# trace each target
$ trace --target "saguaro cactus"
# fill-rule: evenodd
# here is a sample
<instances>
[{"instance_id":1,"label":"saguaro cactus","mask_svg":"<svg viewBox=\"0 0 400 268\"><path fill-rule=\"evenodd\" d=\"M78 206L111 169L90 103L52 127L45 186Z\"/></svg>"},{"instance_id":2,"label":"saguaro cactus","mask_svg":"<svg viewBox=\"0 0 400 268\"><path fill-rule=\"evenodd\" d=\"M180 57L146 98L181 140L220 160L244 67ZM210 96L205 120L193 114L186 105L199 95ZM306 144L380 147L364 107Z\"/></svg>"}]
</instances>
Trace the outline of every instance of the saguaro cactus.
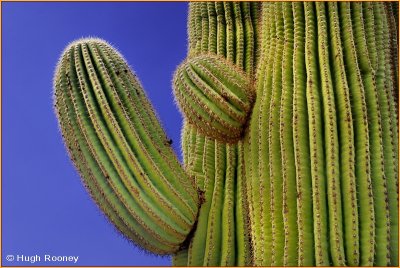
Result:
<instances>
[{"instance_id":1,"label":"saguaro cactus","mask_svg":"<svg viewBox=\"0 0 400 268\"><path fill-rule=\"evenodd\" d=\"M398 4L378 2L347 3L301 2L197 2L189 4L189 49L187 58L177 69L174 79L174 94L185 119L182 132L183 168L174 155L164 132L138 81L120 54L104 41L96 39L78 40L67 47L58 65L54 81L56 111L68 150L92 197L114 225L125 235L141 247L158 254L173 254L174 266L233 266L238 265L275 266L398 266L398 41Z\"/></svg>"}]
</instances>

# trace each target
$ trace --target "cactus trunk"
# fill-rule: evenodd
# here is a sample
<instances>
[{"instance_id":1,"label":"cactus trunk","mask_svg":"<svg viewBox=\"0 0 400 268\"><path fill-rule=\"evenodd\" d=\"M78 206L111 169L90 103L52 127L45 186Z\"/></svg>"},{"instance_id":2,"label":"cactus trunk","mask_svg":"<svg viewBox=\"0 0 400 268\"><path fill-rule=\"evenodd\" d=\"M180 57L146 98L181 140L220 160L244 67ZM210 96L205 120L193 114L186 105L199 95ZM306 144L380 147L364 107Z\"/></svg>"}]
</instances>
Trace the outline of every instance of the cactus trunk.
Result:
<instances>
[{"instance_id":1,"label":"cactus trunk","mask_svg":"<svg viewBox=\"0 0 400 268\"><path fill-rule=\"evenodd\" d=\"M398 170L397 166L398 152L397 103L392 92L396 92L395 81L391 75L397 72L390 60L397 53L390 49L390 42L396 40L396 35L391 36L387 27L393 18L390 14L391 3L303 3L263 3L263 47L257 72L257 97L248 129L248 147L251 165L248 169L249 195L263 200L268 199L262 206L270 208L265 217L261 210L250 210L255 265L323 265L382 266L398 264ZM297 213L297 225L290 221ZM295 192L292 187L294 181L297 186ZM297 199L297 205L289 202ZM294 127L288 130L287 125Z\"/></svg>"}]
</instances>

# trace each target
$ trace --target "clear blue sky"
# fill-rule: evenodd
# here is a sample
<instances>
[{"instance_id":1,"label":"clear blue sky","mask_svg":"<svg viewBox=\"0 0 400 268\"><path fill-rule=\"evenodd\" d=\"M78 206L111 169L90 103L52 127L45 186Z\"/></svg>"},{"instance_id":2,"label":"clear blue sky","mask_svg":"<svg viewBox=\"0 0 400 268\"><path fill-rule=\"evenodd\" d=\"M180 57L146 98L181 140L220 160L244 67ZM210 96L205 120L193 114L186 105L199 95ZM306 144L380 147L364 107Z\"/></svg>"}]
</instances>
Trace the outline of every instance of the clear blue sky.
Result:
<instances>
[{"instance_id":1,"label":"clear blue sky","mask_svg":"<svg viewBox=\"0 0 400 268\"><path fill-rule=\"evenodd\" d=\"M67 44L75 39L88 36L94 36L105 39L119 49L139 77L168 134L172 138L175 151L180 155L180 139L181 117L174 103L171 86L172 75L177 65L185 58L187 50L187 3L15 3L2 3L2 154L3 158L2 167L2 219L3 265L34 265L39 266L74 265L70 263L53 263L41 261L36 263L8 261L4 258L8 255L79 255L78 265L119 265L123 266L144 265L170 265L170 259L153 256L144 253L120 236L93 203L81 183L78 175L68 157L61 138L52 105L52 81L54 69L61 52Z\"/></svg>"}]
</instances>

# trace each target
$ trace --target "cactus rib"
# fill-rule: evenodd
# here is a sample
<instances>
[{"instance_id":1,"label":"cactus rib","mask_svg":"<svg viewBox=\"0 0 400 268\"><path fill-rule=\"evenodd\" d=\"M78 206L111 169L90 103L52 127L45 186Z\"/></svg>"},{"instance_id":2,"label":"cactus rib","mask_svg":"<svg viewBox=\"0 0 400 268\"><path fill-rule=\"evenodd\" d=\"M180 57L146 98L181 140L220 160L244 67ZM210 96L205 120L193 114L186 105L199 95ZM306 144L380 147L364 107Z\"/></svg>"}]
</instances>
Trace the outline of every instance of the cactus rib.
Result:
<instances>
[{"instance_id":1,"label":"cactus rib","mask_svg":"<svg viewBox=\"0 0 400 268\"><path fill-rule=\"evenodd\" d=\"M284 34L285 32L282 67L282 88L280 112L280 138L283 186L283 215L285 244L284 251L284 266L297 266L298 262L298 249L297 210L297 205L296 200L297 196L296 183L296 169L290 168L295 166L293 143L293 133L292 129L293 119L293 71L292 73L294 36L293 25L293 15L291 3L283 3Z\"/></svg>"},{"instance_id":2,"label":"cactus rib","mask_svg":"<svg viewBox=\"0 0 400 268\"><path fill-rule=\"evenodd\" d=\"M310 160L310 151L308 139L308 127L307 102L306 96L305 61L303 54L305 54L304 39L305 38L304 29L305 22L304 17L304 11L301 3L292 3L294 24L294 41L293 64L293 132L295 156L297 195L297 215L299 248L298 249L298 266L311 266L315 263L313 236L312 188Z\"/></svg>"},{"instance_id":3,"label":"cactus rib","mask_svg":"<svg viewBox=\"0 0 400 268\"><path fill-rule=\"evenodd\" d=\"M353 122L353 118L350 101L350 94L345 72L343 58L339 28L338 9L336 3L329 3L329 22L330 34L332 42L332 48L330 57L332 64L333 87L336 89L335 94L338 118L337 119L339 128L340 162L341 169L340 171L342 195L344 232L344 245L347 262L351 265L356 267L359 263L359 231L357 199L356 192L355 159Z\"/></svg>"}]
</instances>

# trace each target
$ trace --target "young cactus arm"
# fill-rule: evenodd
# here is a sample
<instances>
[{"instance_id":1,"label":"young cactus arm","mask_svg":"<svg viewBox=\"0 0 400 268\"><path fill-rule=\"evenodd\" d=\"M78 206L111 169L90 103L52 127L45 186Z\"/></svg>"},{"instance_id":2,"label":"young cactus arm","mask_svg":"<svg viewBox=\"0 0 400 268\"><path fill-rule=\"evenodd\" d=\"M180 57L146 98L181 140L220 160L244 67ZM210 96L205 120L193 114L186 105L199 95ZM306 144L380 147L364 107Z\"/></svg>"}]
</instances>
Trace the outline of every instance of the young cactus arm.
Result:
<instances>
[{"instance_id":1,"label":"young cactus arm","mask_svg":"<svg viewBox=\"0 0 400 268\"><path fill-rule=\"evenodd\" d=\"M167 254L177 252L182 246L196 221L199 203L194 183L185 173L169 145L168 140L157 119L139 83L120 54L104 41L96 39L83 39L70 44L64 52L56 71L55 80L55 102L58 118L65 141L74 162L81 174L84 183L101 209L124 235L145 249L157 254Z\"/></svg>"},{"instance_id":2,"label":"young cactus arm","mask_svg":"<svg viewBox=\"0 0 400 268\"><path fill-rule=\"evenodd\" d=\"M180 65L176 72L174 80L174 92L177 100L185 116L190 123L194 125L207 136L226 142L234 142L241 138L254 98L254 91L252 88L250 77L239 68L222 57L210 54L193 57L188 59Z\"/></svg>"}]
</instances>

